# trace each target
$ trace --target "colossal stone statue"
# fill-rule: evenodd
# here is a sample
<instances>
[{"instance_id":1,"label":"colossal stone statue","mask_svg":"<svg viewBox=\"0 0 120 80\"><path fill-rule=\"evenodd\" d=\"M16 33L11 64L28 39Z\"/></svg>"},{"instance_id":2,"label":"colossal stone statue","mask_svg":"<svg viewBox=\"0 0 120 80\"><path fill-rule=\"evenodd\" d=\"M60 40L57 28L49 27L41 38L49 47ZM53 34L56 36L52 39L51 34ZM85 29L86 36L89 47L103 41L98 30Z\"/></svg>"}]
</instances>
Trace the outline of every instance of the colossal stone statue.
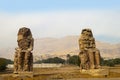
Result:
<instances>
[{"instance_id":1,"label":"colossal stone statue","mask_svg":"<svg viewBox=\"0 0 120 80\"><path fill-rule=\"evenodd\" d=\"M79 39L79 47L80 51L79 56L81 60L80 69L96 69L100 68L100 61L101 57L100 56L100 52L96 47L95 43L95 39L94 38L91 30L89 29L83 29L81 33L81 35Z\"/></svg>"},{"instance_id":2,"label":"colossal stone statue","mask_svg":"<svg viewBox=\"0 0 120 80\"><path fill-rule=\"evenodd\" d=\"M33 56L31 51L33 50L34 39L33 38L31 32L29 28L23 27L24 28L20 28L18 32L18 39L17 37L18 47L14 49L17 51L15 51L14 62L14 73L27 72L31 72L33 69Z\"/></svg>"}]
</instances>

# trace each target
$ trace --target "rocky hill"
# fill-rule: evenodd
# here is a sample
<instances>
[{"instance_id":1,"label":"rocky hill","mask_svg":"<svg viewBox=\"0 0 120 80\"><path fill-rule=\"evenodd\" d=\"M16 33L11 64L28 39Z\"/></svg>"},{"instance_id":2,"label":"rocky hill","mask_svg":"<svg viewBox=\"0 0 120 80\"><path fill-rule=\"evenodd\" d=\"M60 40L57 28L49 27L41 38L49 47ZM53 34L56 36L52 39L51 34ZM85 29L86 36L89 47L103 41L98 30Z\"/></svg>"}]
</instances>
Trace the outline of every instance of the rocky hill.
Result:
<instances>
[{"instance_id":1,"label":"rocky hill","mask_svg":"<svg viewBox=\"0 0 120 80\"><path fill-rule=\"evenodd\" d=\"M78 55L79 51L78 40L79 36L65 36L67 37L59 38L47 38L35 39L34 45L34 49L33 53L34 57L35 60L42 59L50 57L54 57L57 56L62 58L66 58L67 53L68 54L73 55ZM99 50L100 50L101 54L102 57L109 58L113 58L120 57L120 44L113 44L97 41L96 40L96 45ZM0 56L3 57L13 59L15 49L14 51L15 46L14 48L8 48L0 49Z\"/></svg>"}]
</instances>

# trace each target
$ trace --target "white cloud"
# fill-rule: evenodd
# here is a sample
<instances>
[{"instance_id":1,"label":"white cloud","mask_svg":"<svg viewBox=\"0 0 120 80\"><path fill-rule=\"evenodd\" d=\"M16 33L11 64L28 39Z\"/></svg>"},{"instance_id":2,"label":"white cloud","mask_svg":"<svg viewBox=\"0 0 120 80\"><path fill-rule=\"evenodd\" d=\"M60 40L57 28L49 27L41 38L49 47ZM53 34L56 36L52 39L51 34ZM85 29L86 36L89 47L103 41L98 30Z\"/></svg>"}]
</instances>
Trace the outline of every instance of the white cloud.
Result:
<instances>
[{"instance_id":1,"label":"white cloud","mask_svg":"<svg viewBox=\"0 0 120 80\"><path fill-rule=\"evenodd\" d=\"M119 23L120 17L120 12L114 11L61 11L57 12L42 12L17 14L13 14L1 13L0 16L0 38L2 42L0 42L0 44L4 45L5 46L11 45L12 43L16 42L17 32L20 27L25 26L31 28L32 33L35 38L46 37L60 37L68 35L79 35L81 31L82 28L84 28L88 27L92 29L95 36L96 35L105 35L109 36L120 37L120 21Z\"/></svg>"}]
</instances>

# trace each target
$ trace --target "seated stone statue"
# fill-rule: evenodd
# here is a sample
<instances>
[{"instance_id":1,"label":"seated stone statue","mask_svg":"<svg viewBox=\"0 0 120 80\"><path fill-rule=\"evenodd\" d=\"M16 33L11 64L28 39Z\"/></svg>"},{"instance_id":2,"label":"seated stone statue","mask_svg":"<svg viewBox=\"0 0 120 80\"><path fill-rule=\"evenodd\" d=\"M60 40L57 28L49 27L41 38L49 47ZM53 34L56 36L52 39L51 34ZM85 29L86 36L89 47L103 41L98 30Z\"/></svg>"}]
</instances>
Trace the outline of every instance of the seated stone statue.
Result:
<instances>
[{"instance_id":1,"label":"seated stone statue","mask_svg":"<svg viewBox=\"0 0 120 80\"><path fill-rule=\"evenodd\" d=\"M89 67L85 68L82 69L89 69L87 68L92 69L96 69L100 68L100 60L101 56L100 58L100 52L96 47L95 43L95 39L94 38L91 30L89 29L83 29L79 40L79 47L81 51L80 53L83 53L81 54L79 54L81 61L81 65L85 62L82 60L86 60L86 59L82 59L85 58L87 58L87 60L87 63L84 64L88 65L89 62ZM87 57L80 57L82 56L84 55L82 54L87 55Z\"/></svg>"},{"instance_id":2,"label":"seated stone statue","mask_svg":"<svg viewBox=\"0 0 120 80\"><path fill-rule=\"evenodd\" d=\"M14 65L14 73L22 72L27 71L29 72L32 71L33 65L33 56L31 51L33 50L33 46L34 38L33 40L32 35L30 29L23 27L24 28L20 28L18 32L18 37L17 41L18 43L18 47L14 49L17 51L15 52Z\"/></svg>"}]
</instances>

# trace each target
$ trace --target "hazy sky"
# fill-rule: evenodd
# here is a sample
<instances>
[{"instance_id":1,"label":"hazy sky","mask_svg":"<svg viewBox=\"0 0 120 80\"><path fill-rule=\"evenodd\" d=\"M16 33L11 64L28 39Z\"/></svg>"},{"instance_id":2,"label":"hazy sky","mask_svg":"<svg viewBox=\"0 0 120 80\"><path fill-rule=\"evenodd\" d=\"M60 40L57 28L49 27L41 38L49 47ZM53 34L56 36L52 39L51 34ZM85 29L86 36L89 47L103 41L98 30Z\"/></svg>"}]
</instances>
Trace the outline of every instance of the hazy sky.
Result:
<instances>
[{"instance_id":1,"label":"hazy sky","mask_svg":"<svg viewBox=\"0 0 120 80\"><path fill-rule=\"evenodd\" d=\"M14 44L16 41L17 33L19 28L25 26L30 28L33 34L33 38L54 37L58 37L56 38L63 37L69 35L80 35L81 30L84 28L91 28L95 36L99 41L102 40L108 42L120 42L120 0L0 0L0 44L0 48L3 47L8 47L14 45Z\"/></svg>"}]
</instances>

